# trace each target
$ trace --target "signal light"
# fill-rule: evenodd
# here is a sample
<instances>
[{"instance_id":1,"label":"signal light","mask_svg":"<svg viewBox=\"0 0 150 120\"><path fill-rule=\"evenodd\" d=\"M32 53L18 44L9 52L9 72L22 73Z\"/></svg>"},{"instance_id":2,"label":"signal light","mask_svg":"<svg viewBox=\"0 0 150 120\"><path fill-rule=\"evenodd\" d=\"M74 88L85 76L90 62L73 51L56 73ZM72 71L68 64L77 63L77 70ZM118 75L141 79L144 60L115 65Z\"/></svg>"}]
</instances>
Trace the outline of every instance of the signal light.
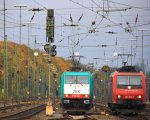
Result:
<instances>
[{"instance_id":1,"label":"signal light","mask_svg":"<svg viewBox=\"0 0 150 120\"><path fill-rule=\"evenodd\" d=\"M57 52L56 51L56 45L53 45L51 48L51 56L54 56L52 57L56 56Z\"/></svg>"},{"instance_id":2,"label":"signal light","mask_svg":"<svg viewBox=\"0 0 150 120\"><path fill-rule=\"evenodd\" d=\"M44 46L44 50L48 53L53 57L56 56L57 52L56 51L56 45L54 45L50 46L49 44L45 44Z\"/></svg>"}]
</instances>

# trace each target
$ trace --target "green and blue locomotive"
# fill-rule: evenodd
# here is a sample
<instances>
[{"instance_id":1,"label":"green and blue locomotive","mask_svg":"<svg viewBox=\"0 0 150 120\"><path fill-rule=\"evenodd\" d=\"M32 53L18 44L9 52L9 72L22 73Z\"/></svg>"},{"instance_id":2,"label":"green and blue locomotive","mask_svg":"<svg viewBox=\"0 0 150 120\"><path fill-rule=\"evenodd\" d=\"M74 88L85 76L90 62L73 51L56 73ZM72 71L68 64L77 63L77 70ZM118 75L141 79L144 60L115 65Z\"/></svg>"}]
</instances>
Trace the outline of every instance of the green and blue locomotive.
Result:
<instances>
[{"instance_id":1,"label":"green and blue locomotive","mask_svg":"<svg viewBox=\"0 0 150 120\"><path fill-rule=\"evenodd\" d=\"M63 108L81 108L86 109L86 110L91 108L93 103L93 81L92 76L90 72L72 71L66 71L61 75L60 82L60 91L61 101Z\"/></svg>"}]
</instances>

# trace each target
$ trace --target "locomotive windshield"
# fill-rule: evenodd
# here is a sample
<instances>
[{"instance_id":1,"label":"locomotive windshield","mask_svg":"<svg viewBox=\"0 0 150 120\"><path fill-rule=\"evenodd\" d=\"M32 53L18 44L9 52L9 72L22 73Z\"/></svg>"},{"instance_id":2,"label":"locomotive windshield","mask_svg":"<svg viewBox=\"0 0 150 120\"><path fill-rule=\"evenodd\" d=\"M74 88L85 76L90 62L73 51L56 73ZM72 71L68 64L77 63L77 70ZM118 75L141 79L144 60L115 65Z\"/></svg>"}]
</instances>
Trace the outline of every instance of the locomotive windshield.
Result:
<instances>
[{"instance_id":1,"label":"locomotive windshield","mask_svg":"<svg viewBox=\"0 0 150 120\"><path fill-rule=\"evenodd\" d=\"M88 76L66 76L65 79L65 84L88 84Z\"/></svg>"},{"instance_id":2,"label":"locomotive windshield","mask_svg":"<svg viewBox=\"0 0 150 120\"><path fill-rule=\"evenodd\" d=\"M126 87L131 86L132 89L137 88L142 88L142 80L141 76L117 76L117 87L120 88L128 88Z\"/></svg>"}]
</instances>

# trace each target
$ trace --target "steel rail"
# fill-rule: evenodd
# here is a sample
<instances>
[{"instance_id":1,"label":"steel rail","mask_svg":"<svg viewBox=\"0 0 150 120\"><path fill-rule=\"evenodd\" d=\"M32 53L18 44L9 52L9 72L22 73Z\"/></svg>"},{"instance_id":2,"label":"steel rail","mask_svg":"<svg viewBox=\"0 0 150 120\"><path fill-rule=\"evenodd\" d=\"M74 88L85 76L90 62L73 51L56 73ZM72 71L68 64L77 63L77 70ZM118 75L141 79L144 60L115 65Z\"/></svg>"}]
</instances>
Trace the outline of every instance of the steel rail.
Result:
<instances>
[{"instance_id":1,"label":"steel rail","mask_svg":"<svg viewBox=\"0 0 150 120\"><path fill-rule=\"evenodd\" d=\"M0 119L3 120L20 120L29 118L35 115L36 114L37 114L42 111L45 110L46 105L44 104L34 107L21 111L17 113L12 114L5 116L1 116Z\"/></svg>"}]
</instances>

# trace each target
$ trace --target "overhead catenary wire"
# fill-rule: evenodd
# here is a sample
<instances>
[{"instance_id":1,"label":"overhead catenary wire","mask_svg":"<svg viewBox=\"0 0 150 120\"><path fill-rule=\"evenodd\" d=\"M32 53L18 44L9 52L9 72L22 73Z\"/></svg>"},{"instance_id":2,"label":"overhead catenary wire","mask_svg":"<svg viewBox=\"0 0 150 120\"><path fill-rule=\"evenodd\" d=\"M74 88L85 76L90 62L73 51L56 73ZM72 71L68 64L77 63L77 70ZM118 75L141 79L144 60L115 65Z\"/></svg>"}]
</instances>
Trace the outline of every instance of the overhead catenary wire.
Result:
<instances>
[{"instance_id":1,"label":"overhead catenary wire","mask_svg":"<svg viewBox=\"0 0 150 120\"><path fill-rule=\"evenodd\" d=\"M131 32L126 30L126 28L123 27L122 24L116 25L116 26L118 26L122 28L125 30L125 33L127 31L127 33L131 34L132 36L135 37L135 35L132 33L132 31ZM82 5L80 3L75 2L73 0L69 0L83 7L88 9L86 6ZM112 23L117 24L113 22L112 20L108 19L109 21L111 21ZM90 10L94 12L94 10ZM107 19L106 16L105 19ZM127 28L127 29L129 29ZM126 22L127 23L127 22ZM128 27L129 27L129 26Z\"/></svg>"},{"instance_id":2,"label":"overhead catenary wire","mask_svg":"<svg viewBox=\"0 0 150 120\"><path fill-rule=\"evenodd\" d=\"M11 23L13 24L20 25L16 22L14 22L6 20L5 22ZM0 19L0 21L4 21L4 19ZM16 20L15 19L15 21L16 21Z\"/></svg>"},{"instance_id":3,"label":"overhead catenary wire","mask_svg":"<svg viewBox=\"0 0 150 120\"><path fill-rule=\"evenodd\" d=\"M131 35L135 37L135 36L132 32L132 28L129 23L125 18L124 15L122 15L121 11L118 11L120 15L124 20L126 23L126 25L129 27L124 28L125 32L127 32ZM123 25L123 23L120 23L120 25ZM114 6L116 7L115 4Z\"/></svg>"},{"instance_id":4,"label":"overhead catenary wire","mask_svg":"<svg viewBox=\"0 0 150 120\"><path fill-rule=\"evenodd\" d=\"M107 17L99 13L98 13L100 16L112 23L123 29L124 29L122 25L118 25L118 24L111 20ZM97 12L79 3L72 0L69 0L72 2L79 5L80 6L81 6L88 9L89 10L95 13L97 13ZM132 35L134 34L128 33Z\"/></svg>"},{"instance_id":5,"label":"overhead catenary wire","mask_svg":"<svg viewBox=\"0 0 150 120\"><path fill-rule=\"evenodd\" d=\"M15 21L17 20L11 17L6 14L5 16L10 19L14 21ZM0 14L4 15L5 14L0 12ZM9 10L8 8L7 10Z\"/></svg>"},{"instance_id":6,"label":"overhead catenary wire","mask_svg":"<svg viewBox=\"0 0 150 120\"><path fill-rule=\"evenodd\" d=\"M43 5L35 0L30 0L32 1L38 5L39 5L45 9L46 10L48 10L46 6Z\"/></svg>"},{"instance_id":7,"label":"overhead catenary wire","mask_svg":"<svg viewBox=\"0 0 150 120\"><path fill-rule=\"evenodd\" d=\"M126 6L133 8L135 8L143 10L150 11L150 9L146 9L141 7L137 7L132 5L125 4L117 2L115 2L111 0L110 2L109 0L109 2L121 5Z\"/></svg>"}]
</instances>

